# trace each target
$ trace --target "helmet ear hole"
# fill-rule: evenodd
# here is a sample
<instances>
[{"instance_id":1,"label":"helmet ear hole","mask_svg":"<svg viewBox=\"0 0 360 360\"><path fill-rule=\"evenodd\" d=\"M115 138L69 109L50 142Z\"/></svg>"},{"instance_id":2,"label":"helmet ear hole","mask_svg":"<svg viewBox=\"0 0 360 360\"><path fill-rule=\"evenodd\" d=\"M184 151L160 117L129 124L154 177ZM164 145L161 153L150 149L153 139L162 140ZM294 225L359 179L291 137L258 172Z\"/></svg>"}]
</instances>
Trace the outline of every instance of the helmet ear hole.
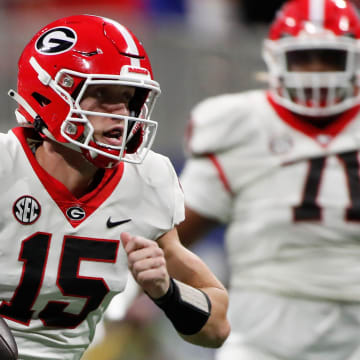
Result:
<instances>
[{"instance_id":1,"label":"helmet ear hole","mask_svg":"<svg viewBox=\"0 0 360 360\"><path fill-rule=\"evenodd\" d=\"M52 101L43 95L37 92L33 92L32 95L33 98L38 102L41 107L43 107L50 104L51 102Z\"/></svg>"}]
</instances>

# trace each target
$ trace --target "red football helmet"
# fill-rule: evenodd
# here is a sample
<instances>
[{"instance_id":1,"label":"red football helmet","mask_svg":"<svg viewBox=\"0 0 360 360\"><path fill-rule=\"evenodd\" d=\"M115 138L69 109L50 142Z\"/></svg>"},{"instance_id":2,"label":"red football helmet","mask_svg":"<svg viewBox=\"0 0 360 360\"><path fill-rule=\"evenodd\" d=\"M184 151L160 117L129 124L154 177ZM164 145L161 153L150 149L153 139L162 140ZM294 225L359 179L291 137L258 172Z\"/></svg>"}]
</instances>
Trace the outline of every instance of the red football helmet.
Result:
<instances>
[{"instance_id":1,"label":"red football helmet","mask_svg":"<svg viewBox=\"0 0 360 360\"><path fill-rule=\"evenodd\" d=\"M344 111L359 103L360 97L359 85L360 65L359 59L360 49L360 21L355 8L349 1L339 0L290 0L279 11L270 29L268 37L264 42L263 55L269 71L270 88L275 101L292 111L307 116L319 117L333 115Z\"/></svg>"},{"instance_id":2,"label":"red football helmet","mask_svg":"<svg viewBox=\"0 0 360 360\"><path fill-rule=\"evenodd\" d=\"M121 161L140 163L144 158L153 143L157 128L157 122L149 119L157 97L160 93L159 84L154 80L149 59L141 43L126 27L110 19L89 15L78 15L60 19L46 26L36 34L25 48L18 62L18 93L10 89L9 94L18 102L19 107L16 111L17 120L20 124L34 126L42 135L80 152L91 162L100 167L113 167ZM135 94L129 104L130 116L126 116L85 111L81 109L80 103L89 85L118 85L135 87ZM125 120L121 146L113 146L97 142L93 137L94 130L86 115L101 115Z\"/></svg>"}]
</instances>

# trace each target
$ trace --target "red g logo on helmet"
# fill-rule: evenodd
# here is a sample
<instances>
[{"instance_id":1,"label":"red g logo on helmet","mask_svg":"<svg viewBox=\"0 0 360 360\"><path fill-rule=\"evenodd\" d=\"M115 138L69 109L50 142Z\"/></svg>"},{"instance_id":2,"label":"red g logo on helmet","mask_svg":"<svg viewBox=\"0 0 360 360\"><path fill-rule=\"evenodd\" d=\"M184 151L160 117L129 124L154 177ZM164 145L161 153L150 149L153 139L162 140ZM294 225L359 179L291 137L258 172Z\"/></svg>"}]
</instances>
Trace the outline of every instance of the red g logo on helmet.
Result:
<instances>
[{"instance_id":1,"label":"red g logo on helmet","mask_svg":"<svg viewBox=\"0 0 360 360\"><path fill-rule=\"evenodd\" d=\"M65 27L58 27L50 30L44 33L37 41L35 45L36 50L40 53L46 55L53 55L62 53L67 51L71 49L75 45L77 40L77 36L75 32L71 28Z\"/></svg>"}]
</instances>

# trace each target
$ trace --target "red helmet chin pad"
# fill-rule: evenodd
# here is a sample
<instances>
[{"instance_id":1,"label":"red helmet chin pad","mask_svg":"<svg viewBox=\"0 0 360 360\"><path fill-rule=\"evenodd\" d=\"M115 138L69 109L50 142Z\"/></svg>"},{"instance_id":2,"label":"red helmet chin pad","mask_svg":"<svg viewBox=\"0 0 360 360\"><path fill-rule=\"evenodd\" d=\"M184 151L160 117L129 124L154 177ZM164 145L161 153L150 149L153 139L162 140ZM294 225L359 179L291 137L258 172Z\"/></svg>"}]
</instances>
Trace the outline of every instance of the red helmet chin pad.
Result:
<instances>
[{"instance_id":1,"label":"red helmet chin pad","mask_svg":"<svg viewBox=\"0 0 360 360\"><path fill-rule=\"evenodd\" d=\"M99 154L97 154L93 157L90 151L86 149L82 148L81 149L82 153L86 160L88 161L98 168L112 168L116 166L120 163L120 159L118 160L112 159L106 156Z\"/></svg>"}]
</instances>

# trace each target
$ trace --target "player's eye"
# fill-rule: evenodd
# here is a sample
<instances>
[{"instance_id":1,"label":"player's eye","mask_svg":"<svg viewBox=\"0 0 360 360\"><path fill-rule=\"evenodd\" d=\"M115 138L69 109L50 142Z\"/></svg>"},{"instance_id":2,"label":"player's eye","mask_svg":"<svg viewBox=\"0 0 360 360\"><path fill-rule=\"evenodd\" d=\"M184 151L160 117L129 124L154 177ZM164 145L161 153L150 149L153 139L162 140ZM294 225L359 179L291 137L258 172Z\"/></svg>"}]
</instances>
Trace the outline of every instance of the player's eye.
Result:
<instances>
[{"instance_id":1,"label":"player's eye","mask_svg":"<svg viewBox=\"0 0 360 360\"><path fill-rule=\"evenodd\" d=\"M119 103L129 104L133 97L135 92L132 88L121 86L114 85L112 86L89 86L84 95L84 98L88 97L92 97L96 99L100 103L106 103L110 104Z\"/></svg>"}]
</instances>

